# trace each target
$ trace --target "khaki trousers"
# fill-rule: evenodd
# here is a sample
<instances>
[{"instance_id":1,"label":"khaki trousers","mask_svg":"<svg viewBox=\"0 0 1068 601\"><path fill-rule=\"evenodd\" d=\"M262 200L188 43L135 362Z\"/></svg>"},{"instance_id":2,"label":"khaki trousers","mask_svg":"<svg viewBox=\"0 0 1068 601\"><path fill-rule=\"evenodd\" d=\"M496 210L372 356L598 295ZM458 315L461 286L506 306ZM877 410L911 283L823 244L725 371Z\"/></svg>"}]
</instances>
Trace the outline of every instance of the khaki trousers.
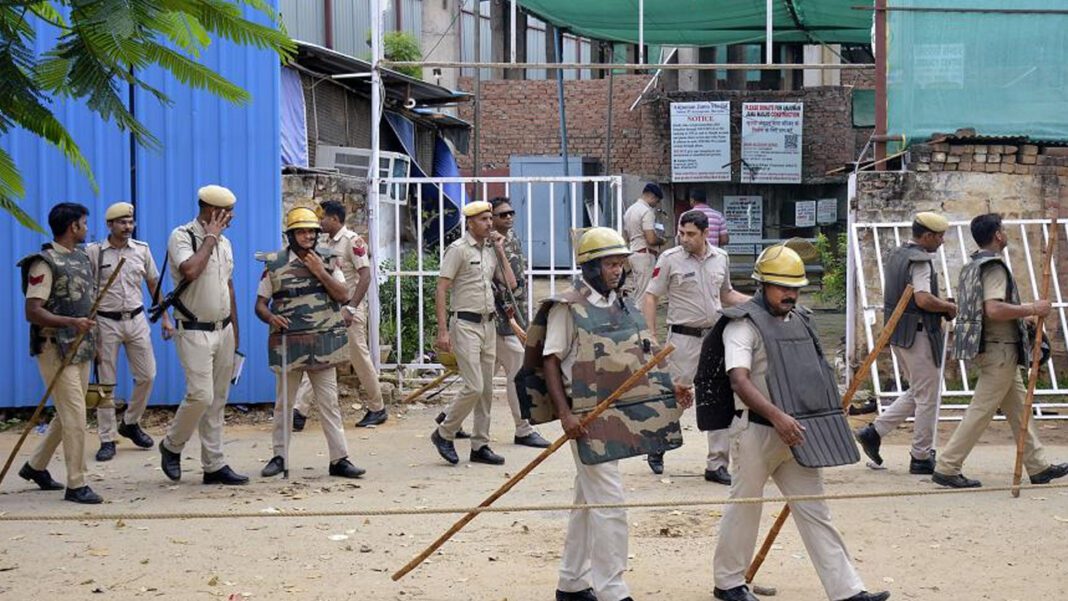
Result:
<instances>
[{"instance_id":1,"label":"khaki trousers","mask_svg":"<svg viewBox=\"0 0 1068 601\"><path fill-rule=\"evenodd\" d=\"M629 590L622 577L627 569L628 547L628 526L625 508L571 510L559 574L558 590L574 593L592 587L599 601L619 601L630 596ZM617 460L595 465L585 465L580 461L576 442L571 441L570 445L576 468L574 504L621 503L625 500L622 480Z\"/></svg>"},{"instance_id":2,"label":"khaki trousers","mask_svg":"<svg viewBox=\"0 0 1068 601\"><path fill-rule=\"evenodd\" d=\"M367 397L360 397L368 411L380 411L385 408L378 375L371 357L368 341L368 320L366 303L361 303L352 322L348 327L348 348L352 366L359 380L363 392ZM296 394L289 398L297 400L293 407L303 415L308 416L316 399L310 383L303 378Z\"/></svg>"},{"instance_id":3,"label":"khaki trousers","mask_svg":"<svg viewBox=\"0 0 1068 601\"><path fill-rule=\"evenodd\" d=\"M138 424L143 415L151 392L156 374L156 366L148 321L143 311L132 319L114 320L102 317L97 318L99 348L98 381L103 384L117 384L117 364L119 348L124 347L128 364L134 379L134 385L123 420L126 425ZM113 393L103 398L97 408L98 431L101 442L114 442L118 438L116 414Z\"/></svg>"},{"instance_id":4,"label":"khaki trousers","mask_svg":"<svg viewBox=\"0 0 1068 601\"><path fill-rule=\"evenodd\" d=\"M516 335L504 335L496 334L496 365L503 369L506 380L506 396L515 425L515 437L524 437L534 432L533 428L526 419L522 418L518 397L514 381L515 376L523 364L525 349Z\"/></svg>"},{"instance_id":5,"label":"khaki trousers","mask_svg":"<svg viewBox=\"0 0 1068 601\"><path fill-rule=\"evenodd\" d=\"M891 347L903 367L904 374L909 383L909 390L894 401L872 424L880 436L885 436L911 416L915 416L911 453L913 458L922 460L930 457L938 418L938 406L941 394L940 370L935 364L935 360L928 336L923 332L918 332L911 348L895 346Z\"/></svg>"},{"instance_id":6,"label":"khaki trousers","mask_svg":"<svg viewBox=\"0 0 1068 601\"><path fill-rule=\"evenodd\" d=\"M729 499L763 497L766 481L771 477L783 495L823 495L821 470L800 466L772 427L749 423L746 413L733 421L730 428L734 473ZM830 600L837 601L854 596L865 588L850 559L843 539L831 522L831 513L825 501L790 502L792 516L810 558ZM713 562L715 586L722 590L745 585L745 572L754 554L763 505L733 504L727 506L721 519L718 539Z\"/></svg>"},{"instance_id":7,"label":"khaki trousers","mask_svg":"<svg viewBox=\"0 0 1068 601\"><path fill-rule=\"evenodd\" d=\"M698 367L703 339L697 337L680 334L668 331L667 342L675 346L676 350L671 353L668 358L669 370L673 383L682 386L692 386ZM708 451L706 457L706 469L712 471L729 466L729 453L730 443L727 429L706 432Z\"/></svg>"},{"instance_id":8,"label":"khaki trousers","mask_svg":"<svg viewBox=\"0 0 1068 601\"><path fill-rule=\"evenodd\" d=\"M493 376L496 365L496 336L494 320L490 319L477 324L453 317L450 327L450 339L453 352L457 360L463 387L448 408L445 419L438 427L439 436L447 440L453 440L463 421L469 414L474 413L471 449L475 451L488 444L493 391Z\"/></svg>"},{"instance_id":9,"label":"khaki trousers","mask_svg":"<svg viewBox=\"0 0 1068 601\"><path fill-rule=\"evenodd\" d=\"M52 398L56 414L50 423L43 440L38 445L28 462L32 469L45 470L58 446L62 442L68 489L79 488L86 485L85 476L87 469L85 453L85 433L86 429L85 396L88 388L90 361L70 365L62 370L53 389ZM46 387L63 364L56 347L53 343L46 343L37 358L40 373Z\"/></svg>"},{"instance_id":10,"label":"khaki trousers","mask_svg":"<svg viewBox=\"0 0 1068 601\"><path fill-rule=\"evenodd\" d=\"M204 472L215 472L226 465L223 452L224 411L227 400L233 370L235 343L232 324L221 330L209 331L186 330L180 326L175 336L177 352L185 373L186 383L186 397L182 400L161 444L173 453L181 453L194 431L199 433L201 445L201 459Z\"/></svg>"},{"instance_id":11,"label":"khaki trousers","mask_svg":"<svg viewBox=\"0 0 1068 601\"><path fill-rule=\"evenodd\" d=\"M648 252L630 254L628 258L630 269L624 288L629 294L629 295L640 308L641 299L644 294L650 280L656 260L655 256Z\"/></svg>"},{"instance_id":12,"label":"khaki trousers","mask_svg":"<svg viewBox=\"0 0 1068 601\"><path fill-rule=\"evenodd\" d=\"M290 371L287 378L288 391L283 391L281 374L276 374L276 397L272 438L274 456L283 456L286 441L285 420L290 419L287 413L291 408L299 387L307 386L313 393L320 410L320 420L327 442L331 464L348 456L348 452L338 399L336 367L311 371L297 370ZM288 408L284 401L288 401Z\"/></svg>"},{"instance_id":13,"label":"khaki trousers","mask_svg":"<svg viewBox=\"0 0 1068 601\"><path fill-rule=\"evenodd\" d=\"M1014 437L1018 437L1026 390L1017 361L1015 345L992 343L973 361L979 369L979 375L972 400L965 412L961 422L938 458L936 469L939 474L952 475L960 474L965 460L993 418L998 408L1002 410L1013 431ZM1031 477L1050 467L1050 463L1045 459L1043 448L1038 438L1035 420L1031 418L1026 436L1024 452L1024 466Z\"/></svg>"}]
</instances>

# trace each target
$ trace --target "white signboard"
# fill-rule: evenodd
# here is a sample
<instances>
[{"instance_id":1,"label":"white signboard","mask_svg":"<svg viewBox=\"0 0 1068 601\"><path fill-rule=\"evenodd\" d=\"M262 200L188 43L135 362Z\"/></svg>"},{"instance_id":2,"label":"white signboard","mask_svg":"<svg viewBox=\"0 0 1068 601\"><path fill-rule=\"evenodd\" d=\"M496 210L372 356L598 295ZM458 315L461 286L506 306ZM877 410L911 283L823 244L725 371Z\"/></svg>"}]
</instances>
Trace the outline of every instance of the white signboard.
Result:
<instances>
[{"instance_id":1,"label":"white signboard","mask_svg":"<svg viewBox=\"0 0 1068 601\"><path fill-rule=\"evenodd\" d=\"M741 169L741 181L745 183L801 183L803 103L744 103L742 112Z\"/></svg>"},{"instance_id":2,"label":"white signboard","mask_svg":"<svg viewBox=\"0 0 1068 601\"><path fill-rule=\"evenodd\" d=\"M731 241L725 248L729 254L759 254L763 237L763 220L762 197L758 196L724 196L723 211Z\"/></svg>"},{"instance_id":3,"label":"white signboard","mask_svg":"<svg viewBox=\"0 0 1068 601\"><path fill-rule=\"evenodd\" d=\"M817 201L795 201L795 227L812 227L816 225L817 215Z\"/></svg>"},{"instance_id":4,"label":"white signboard","mask_svg":"<svg viewBox=\"0 0 1068 601\"><path fill-rule=\"evenodd\" d=\"M672 182L731 181L730 122L730 102L694 102L674 103L670 104Z\"/></svg>"},{"instance_id":5,"label":"white signboard","mask_svg":"<svg viewBox=\"0 0 1068 601\"><path fill-rule=\"evenodd\" d=\"M822 225L829 224L833 224L837 222L838 218L837 214L838 200L834 198L822 199L818 200L817 215L817 222Z\"/></svg>"}]
</instances>

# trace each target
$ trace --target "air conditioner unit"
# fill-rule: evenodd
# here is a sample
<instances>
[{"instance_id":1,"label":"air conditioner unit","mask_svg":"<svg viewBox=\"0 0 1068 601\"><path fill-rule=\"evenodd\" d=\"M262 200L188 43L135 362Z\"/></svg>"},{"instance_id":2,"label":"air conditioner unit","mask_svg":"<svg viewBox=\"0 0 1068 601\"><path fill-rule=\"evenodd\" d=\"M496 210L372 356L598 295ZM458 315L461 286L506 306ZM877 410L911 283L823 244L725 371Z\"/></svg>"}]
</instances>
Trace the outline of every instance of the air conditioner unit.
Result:
<instances>
[{"instance_id":1,"label":"air conditioner unit","mask_svg":"<svg viewBox=\"0 0 1068 601\"><path fill-rule=\"evenodd\" d=\"M371 155L371 149L339 146L317 145L315 168L334 169L343 174L367 179ZM379 178L406 178L410 176L411 166L411 158L405 154L387 151L380 151ZM403 205L407 204L409 189L408 183L392 183L382 182L379 192L382 200Z\"/></svg>"}]
</instances>

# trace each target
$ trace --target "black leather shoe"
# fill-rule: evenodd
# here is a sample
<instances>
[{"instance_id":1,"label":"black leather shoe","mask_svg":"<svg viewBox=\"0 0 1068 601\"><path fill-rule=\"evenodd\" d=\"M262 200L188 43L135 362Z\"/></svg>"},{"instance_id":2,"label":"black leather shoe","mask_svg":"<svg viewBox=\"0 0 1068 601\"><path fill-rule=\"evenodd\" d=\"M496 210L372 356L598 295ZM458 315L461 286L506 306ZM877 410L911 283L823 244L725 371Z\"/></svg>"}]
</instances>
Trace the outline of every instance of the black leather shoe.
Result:
<instances>
[{"instance_id":1,"label":"black leather shoe","mask_svg":"<svg viewBox=\"0 0 1068 601\"><path fill-rule=\"evenodd\" d=\"M388 418L388 414L385 408L378 411L367 411L363 418L355 424L355 427L366 427L380 425L386 422Z\"/></svg>"},{"instance_id":2,"label":"black leather shoe","mask_svg":"<svg viewBox=\"0 0 1068 601\"><path fill-rule=\"evenodd\" d=\"M658 475L663 473L664 469L664 453L651 453L647 455L647 462L652 472Z\"/></svg>"},{"instance_id":3,"label":"black leather shoe","mask_svg":"<svg viewBox=\"0 0 1068 601\"><path fill-rule=\"evenodd\" d=\"M299 432L303 430L305 426L307 420L307 416L303 415L297 410L293 408L292 423L292 431Z\"/></svg>"},{"instance_id":4,"label":"black leather shoe","mask_svg":"<svg viewBox=\"0 0 1068 601\"><path fill-rule=\"evenodd\" d=\"M881 437L872 425L869 425L854 432L855 438L861 446L865 454L874 462L878 465L883 465L883 460L880 454L881 441Z\"/></svg>"},{"instance_id":5,"label":"black leather shoe","mask_svg":"<svg viewBox=\"0 0 1068 601\"><path fill-rule=\"evenodd\" d=\"M83 504L100 504L104 500L88 486L83 486L75 489L67 488L64 497L65 500Z\"/></svg>"},{"instance_id":6,"label":"black leather shoe","mask_svg":"<svg viewBox=\"0 0 1068 601\"><path fill-rule=\"evenodd\" d=\"M463 430L462 427L456 432L455 437L457 439L467 439L471 438L471 435ZM435 422L440 425L445 419L446 415L443 411L435 417Z\"/></svg>"},{"instance_id":7,"label":"black leather shoe","mask_svg":"<svg viewBox=\"0 0 1068 601\"><path fill-rule=\"evenodd\" d=\"M431 435L431 440L440 456L449 463L455 465L460 461L455 449L454 443L441 437L435 429Z\"/></svg>"},{"instance_id":8,"label":"black leather shoe","mask_svg":"<svg viewBox=\"0 0 1068 601\"><path fill-rule=\"evenodd\" d=\"M597 598L591 587L582 591L571 592L556 590L555 599L557 601L597 601Z\"/></svg>"},{"instance_id":9,"label":"black leather shoe","mask_svg":"<svg viewBox=\"0 0 1068 601\"><path fill-rule=\"evenodd\" d=\"M213 472L205 472L203 475L203 484L240 485L246 484L250 481L248 477L234 472L227 464L221 468Z\"/></svg>"},{"instance_id":10,"label":"black leather shoe","mask_svg":"<svg viewBox=\"0 0 1068 601\"><path fill-rule=\"evenodd\" d=\"M154 446L154 439L149 435L137 424L128 424L121 422L118 427L118 433L122 436L131 440L138 447L147 449Z\"/></svg>"},{"instance_id":11,"label":"black leather shoe","mask_svg":"<svg viewBox=\"0 0 1068 601\"><path fill-rule=\"evenodd\" d=\"M930 456L925 459L917 459L910 455L910 462L909 473L915 475L933 475L936 463L934 456Z\"/></svg>"},{"instance_id":12,"label":"black leather shoe","mask_svg":"<svg viewBox=\"0 0 1068 601\"><path fill-rule=\"evenodd\" d=\"M353 465L346 457L329 465L329 475L346 478L358 478L365 474L366 470Z\"/></svg>"},{"instance_id":13,"label":"black leather shoe","mask_svg":"<svg viewBox=\"0 0 1068 601\"><path fill-rule=\"evenodd\" d=\"M537 432L533 432L525 436L514 436L514 444L536 448L548 448L552 444Z\"/></svg>"},{"instance_id":14,"label":"black leather shoe","mask_svg":"<svg viewBox=\"0 0 1068 601\"><path fill-rule=\"evenodd\" d=\"M715 470L710 470L706 469L704 473L704 478L706 481L713 482L729 486L732 484L732 479L726 467L721 466Z\"/></svg>"},{"instance_id":15,"label":"black leather shoe","mask_svg":"<svg viewBox=\"0 0 1068 601\"><path fill-rule=\"evenodd\" d=\"M505 462L505 458L493 452L487 444L476 450L471 450L469 458L472 463L482 463L492 465L503 465Z\"/></svg>"},{"instance_id":16,"label":"black leather shoe","mask_svg":"<svg viewBox=\"0 0 1068 601\"><path fill-rule=\"evenodd\" d=\"M875 593L870 593L866 591L864 591L842 601L884 601L890 597L890 593L886 591Z\"/></svg>"},{"instance_id":17,"label":"black leather shoe","mask_svg":"<svg viewBox=\"0 0 1068 601\"><path fill-rule=\"evenodd\" d=\"M41 470L37 470L33 468L26 462L19 471L18 476L26 480L34 482L42 490L60 490L65 488L64 485L54 480L47 469Z\"/></svg>"},{"instance_id":18,"label":"black leather shoe","mask_svg":"<svg viewBox=\"0 0 1068 601\"><path fill-rule=\"evenodd\" d=\"M116 451L116 442L102 442L100 447L95 456L96 461L101 462L109 461L114 458Z\"/></svg>"},{"instance_id":19,"label":"black leather shoe","mask_svg":"<svg viewBox=\"0 0 1068 601\"><path fill-rule=\"evenodd\" d=\"M1045 484L1051 481L1068 475L1068 463L1054 464L1040 473L1030 477L1031 484Z\"/></svg>"},{"instance_id":20,"label":"black leather shoe","mask_svg":"<svg viewBox=\"0 0 1068 601\"><path fill-rule=\"evenodd\" d=\"M275 476L283 472L285 467L284 462L284 458L281 456L273 456L268 462L261 471L261 476L266 478Z\"/></svg>"},{"instance_id":21,"label":"black leather shoe","mask_svg":"<svg viewBox=\"0 0 1068 601\"><path fill-rule=\"evenodd\" d=\"M724 601L759 601L759 599L750 593L747 586L743 585L741 586L724 590L725 589L713 588L713 594L714 598Z\"/></svg>"},{"instance_id":22,"label":"black leather shoe","mask_svg":"<svg viewBox=\"0 0 1068 601\"><path fill-rule=\"evenodd\" d=\"M178 481L181 477L181 458L180 453L171 452L161 441L159 448L161 455L161 468L164 474L172 481Z\"/></svg>"},{"instance_id":23,"label":"black leather shoe","mask_svg":"<svg viewBox=\"0 0 1068 601\"><path fill-rule=\"evenodd\" d=\"M976 488L981 487L981 481L970 479L960 474L950 476L950 475L941 474L937 472L933 472L932 477L932 481L936 484L943 486L954 488Z\"/></svg>"}]
</instances>

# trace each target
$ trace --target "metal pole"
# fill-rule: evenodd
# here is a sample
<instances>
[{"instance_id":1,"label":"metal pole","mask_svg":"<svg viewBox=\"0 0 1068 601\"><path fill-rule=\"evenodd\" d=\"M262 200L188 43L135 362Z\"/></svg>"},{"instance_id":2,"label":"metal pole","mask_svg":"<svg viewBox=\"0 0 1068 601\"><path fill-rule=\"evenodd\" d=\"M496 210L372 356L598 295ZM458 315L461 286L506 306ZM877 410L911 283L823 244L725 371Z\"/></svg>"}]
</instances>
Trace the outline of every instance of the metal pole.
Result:
<instances>
[{"instance_id":1,"label":"metal pole","mask_svg":"<svg viewBox=\"0 0 1068 601\"><path fill-rule=\"evenodd\" d=\"M773 0L766 0L766 51L765 64L773 64Z\"/></svg>"},{"instance_id":2,"label":"metal pole","mask_svg":"<svg viewBox=\"0 0 1068 601\"><path fill-rule=\"evenodd\" d=\"M284 433L283 456L283 479L289 480L289 474L290 463L289 454L289 448L291 432L291 426L288 387L288 359L287 336L286 330L281 330L281 377L282 399L276 399L276 403L280 400L283 406L283 427Z\"/></svg>"},{"instance_id":3,"label":"metal pole","mask_svg":"<svg viewBox=\"0 0 1068 601\"><path fill-rule=\"evenodd\" d=\"M644 30L644 0L639 0L639 64L645 65L645 53Z\"/></svg>"},{"instance_id":4,"label":"metal pole","mask_svg":"<svg viewBox=\"0 0 1068 601\"><path fill-rule=\"evenodd\" d=\"M875 137L887 135L888 122L887 115L887 65L886 10L887 4L886 0L875 0L875 39L874 50L876 71L875 76L876 97L875 106ZM877 162L886 156L886 146L884 142L876 141L874 145L874 157ZM885 164L878 162L874 168L878 171L885 171Z\"/></svg>"},{"instance_id":5,"label":"metal pole","mask_svg":"<svg viewBox=\"0 0 1068 601\"><path fill-rule=\"evenodd\" d=\"M480 96L481 68L476 67L474 83L474 112L473 127L474 131L473 150L473 177L478 179L480 172ZM476 64L481 61L481 0L475 0L474 21L474 59ZM479 200L479 191L476 183L473 200Z\"/></svg>"},{"instance_id":6,"label":"metal pole","mask_svg":"<svg viewBox=\"0 0 1068 601\"><path fill-rule=\"evenodd\" d=\"M853 208L853 202L856 192L856 173L850 173L847 188L847 218L846 245L843 250L846 254L846 292L847 296L846 313L845 385L851 384L853 359L855 354L856 321L858 314L856 305L858 301L855 288L856 284L856 265L853 253L849 251L848 241L852 236L852 230L855 219ZM863 310L861 306L859 315L863 315Z\"/></svg>"},{"instance_id":7,"label":"metal pole","mask_svg":"<svg viewBox=\"0 0 1068 601\"><path fill-rule=\"evenodd\" d=\"M868 63L818 63L814 64L796 63L665 63L653 65L630 63L576 62L567 63L557 62L491 62L473 63L469 61L405 61L383 60L381 66L394 68L410 66L428 68L470 69L476 66L487 69L601 70L613 69L641 71L660 70L720 70L735 71L799 69L812 70L875 70L877 65Z\"/></svg>"},{"instance_id":8,"label":"metal pole","mask_svg":"<svg viewBox=\"0 0 1068 601\"><path fill-rule=\"evenodd\" d=\"M371 0L371 17L372 33L371 37L372 55L371 84L371 155L368 173L367 208L369 242L373 259L370 263L369 312L368 334L372 360L376 370L380 368L380 311L378 277L379 245L379 213L380 161L380 128L382 116L382 81L381 77L382 45L382 13L381 0Z\"/></svg>"},{"instance_id":9,"label":"metal pole","mask_svg":"<svg viewBox=\"0 0 1068 601\"><path fill-rule=\"evenodd\" d=\"M518 15L517 4L517 0L511 0L510 5L511 9L510 20L510 39L511 43L510 48L510 61L513 65L517 59L517 52L516 48L517 40L517 19Z\"/></svg>"},{"instance_id":10,"label":"metal pole","mask_svg":"<svg viewBox=\"0 0 1068 601\"><path fill-rule=\"evenodd\" d=\"M570 177L569 169L568 144L566 121L565 96L564 89L564 78L562 69L557 71L559 113L559 117L561 140L561 152L563 160L563 171L565 179ZM555 38L556 54L558 58L562 59L562 31L558 28L554 28ZM570 203L572 199L569 196L569 186L565 185L564 189L565 204ZM556 200L550 197L550 203Z\"/></svg>"}]
</instances>

